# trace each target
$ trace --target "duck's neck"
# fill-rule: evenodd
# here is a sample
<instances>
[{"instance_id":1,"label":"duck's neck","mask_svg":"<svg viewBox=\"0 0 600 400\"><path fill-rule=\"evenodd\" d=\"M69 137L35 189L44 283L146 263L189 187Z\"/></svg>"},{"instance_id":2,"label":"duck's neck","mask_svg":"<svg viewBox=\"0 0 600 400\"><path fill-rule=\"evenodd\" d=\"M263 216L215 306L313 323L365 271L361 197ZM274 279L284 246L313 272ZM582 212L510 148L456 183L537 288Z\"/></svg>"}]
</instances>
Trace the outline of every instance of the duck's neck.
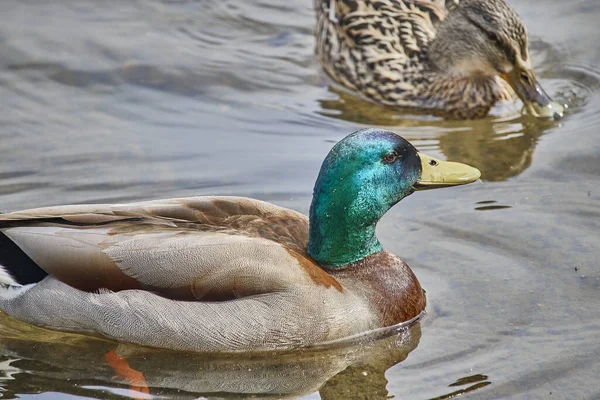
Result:
<instances>
[{"instance_id":1,"label":"duck's neck","mask_svg":"<svg viewBox=\"0 0 600 400\"><path fill-rule=\"evenodd\" d=\"M437 108L449 111L460 110L465 114L464 118L482 116L487 113L496 101L507 98L506 85L502 84L496 68L480 54L484 53L484 49L473 49L464 44L474 40L465 32L464 23L457 15L452 14L439 24L436 35L428 45L426 50L423 54L425 68L423 72L424 88L422 95L431 108Z\"/></svg>"},{"instance_id":2,"label":"duck's neck","mask_svg":"<svg viewBox=\"0 0 600 400\"><path fill-rule=\"evenodd\" d=\"M376 224L380 216L373 216L371 205L359 200L348 203L344 197L343 191L334 190L330 193L315 193L310 210L310 222L308 252L313 259L323 266L337 267L353 263L382 250L382 246L375 235Z\"/></svg>"}]
</instances>

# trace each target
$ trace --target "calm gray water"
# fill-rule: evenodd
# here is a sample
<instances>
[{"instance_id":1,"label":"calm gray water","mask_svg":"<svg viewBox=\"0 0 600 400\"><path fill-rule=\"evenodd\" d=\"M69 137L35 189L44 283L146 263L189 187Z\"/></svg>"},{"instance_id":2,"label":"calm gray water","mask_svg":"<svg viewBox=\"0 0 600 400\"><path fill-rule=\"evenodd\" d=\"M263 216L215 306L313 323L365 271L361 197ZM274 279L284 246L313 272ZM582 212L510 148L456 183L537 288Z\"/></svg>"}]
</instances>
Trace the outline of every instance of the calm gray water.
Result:
<instances>
[{"instance_id":1,"label":"calm gray water","mask_svg":"<svg viewBox=\"0 0 600 400\"><path fill-rule=\"evenodd\" d=\"M387 399L443 399L469 392L471 398L583 399L600 397L600 232L600 48L599 1L510 0L529 27L533 60L547 93L570 106L566 118L555 124L520 115L519 106L507 106L481 121L450 122L390 111L329 87L313 58L313 0L213 0L63 1L3 0L0 4L0 211L67 203L123 201L207 194L230 194L257 197L307 213L317 168L334 142L360 127L383 126L398 132L430 155L473 164L483 171L483 181L466 187L419 193L404 200L385 217L377 230L383 244L407 260L428 292L428 316L410 330L371 343L276 356L206 356L147 350L97 339L42 330L0 316L0 394L5 398L114 398L159 396L163 398L226 398ZM105 359L116 351L146 382L118 375ZM129 390L132 385L142 391L146 383L150 395Z\"/></svg>"}]
</instances>

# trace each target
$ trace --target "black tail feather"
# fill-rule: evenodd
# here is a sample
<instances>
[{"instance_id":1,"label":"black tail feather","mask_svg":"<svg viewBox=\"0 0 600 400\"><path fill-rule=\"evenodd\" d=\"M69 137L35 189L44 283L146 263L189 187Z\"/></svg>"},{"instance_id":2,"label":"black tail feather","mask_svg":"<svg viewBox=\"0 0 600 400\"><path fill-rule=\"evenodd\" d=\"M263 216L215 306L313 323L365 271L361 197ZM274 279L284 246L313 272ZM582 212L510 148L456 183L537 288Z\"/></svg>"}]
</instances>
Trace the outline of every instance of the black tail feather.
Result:
<instances>
[{"instance_id":1,"label":"black tail feather","mask_svg":"<svg viewBox=\"0 0 600 400\"><path fill-rule=\"evenodd\" d=\"M2 232L0 232L0 264L13 279L19 284L24 285L38 282L45 278L48 274L42 269L24 252L11 240Z\"/></svg>"}]
</instances>

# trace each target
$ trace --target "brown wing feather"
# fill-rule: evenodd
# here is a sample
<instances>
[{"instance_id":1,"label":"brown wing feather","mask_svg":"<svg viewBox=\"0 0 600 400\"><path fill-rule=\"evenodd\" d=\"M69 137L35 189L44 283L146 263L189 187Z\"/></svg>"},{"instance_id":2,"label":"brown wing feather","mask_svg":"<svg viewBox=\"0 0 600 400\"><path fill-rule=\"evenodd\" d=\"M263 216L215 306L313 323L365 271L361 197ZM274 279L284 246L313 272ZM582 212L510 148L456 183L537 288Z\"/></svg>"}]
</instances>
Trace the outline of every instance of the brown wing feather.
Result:
<instances>
[{"instance_id":1,"label":"brown wing feather","mask_svg":"<svg viewBox=\"0 0 600 400\"><path fill-rule=\"evenodd\" d=\"M179 203L181 208L193 211L194 216L202 224L227 233L267 239L280 244L301 254L305 254L308 242L308 217L291 210L250 199L230 198L222 197L220 198L202 198L186 199Z\"/></svg>"},{"instance_id":2,"label":"brown wing feather","mask_svg":"<svg viewBox=\"0 0 600 400\"><path fill-rule=\"evenodd\" d=\"M27 210L4 214L0 214L0 229L28 226L76 226L80 228L103 226L112 226L117 230L138 229L135 227L152 225L169 226L178 229L192 229L206 231L216 231L262 238L274 241L301 253L306 249L308 238L308 218L298 212L253 199L236 197L192 197L116 205L81 205L50 207Z\"/></svg>"}]
</instances>

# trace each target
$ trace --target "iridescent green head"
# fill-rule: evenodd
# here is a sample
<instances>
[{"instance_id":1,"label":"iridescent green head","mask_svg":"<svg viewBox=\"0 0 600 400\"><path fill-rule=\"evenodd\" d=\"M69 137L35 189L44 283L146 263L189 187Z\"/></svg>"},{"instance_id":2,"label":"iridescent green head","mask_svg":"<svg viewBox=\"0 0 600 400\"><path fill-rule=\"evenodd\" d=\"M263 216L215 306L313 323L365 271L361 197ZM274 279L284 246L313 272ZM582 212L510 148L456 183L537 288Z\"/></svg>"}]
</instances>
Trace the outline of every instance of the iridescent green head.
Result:
<instances>
[{"instance_id":1,"label":"iridescent green head","mask_svg":"<svg viewBox=\"0 0 600 400\"><path fill-rule=\"evenodd\" d=\"M375 235L376 223L391 207L417 189L451 186L475 181L480 175L479 170L462 164L439 161L419 153L410 143L393 132L376 129L364 129L353 133L336 144L324 161L315 185L310 212L310 227L308 251L312 258L321 265L333 267L346 265L383 250Z\"/></svg>"}]
</instances>

